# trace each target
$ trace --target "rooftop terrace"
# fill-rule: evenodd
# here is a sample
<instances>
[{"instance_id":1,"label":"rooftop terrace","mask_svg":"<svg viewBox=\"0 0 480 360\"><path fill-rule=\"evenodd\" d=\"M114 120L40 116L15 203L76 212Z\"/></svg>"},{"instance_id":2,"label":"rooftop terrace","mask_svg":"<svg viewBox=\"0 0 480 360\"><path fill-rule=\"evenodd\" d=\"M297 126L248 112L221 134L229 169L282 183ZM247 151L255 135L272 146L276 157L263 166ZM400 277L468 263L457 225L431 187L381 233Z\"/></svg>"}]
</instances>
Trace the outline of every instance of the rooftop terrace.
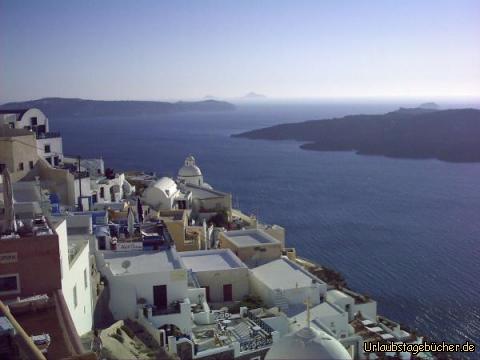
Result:
<instances>
[{"instance_id":1,"label":"rooftop terrace","mask_svg":"<svg viewBox=\"0 0 480 360\"><path fill-rule=\"evenodd\" d=\"M254 229L249 229L247 230L242 230L228 231L223 233L222 235L237 247L250 247L254 246L277 245L281 243L276 239L262 230Z\"/></svg>"},{"instance_id":2,"label":"rooftop terrace","mask_svg":"<svg viewBox=\"0 0 480 360\"><path fill-rule=\"evenodd\" d=\"M266 285L272 289L287 289L311 286L315 278L307 273L284 258L281 258L252 269L251 270L255 277Z\"/></svg>"},{"instance_id":3,"label":"rooftop terrace","mask_svg":"<svg viewBox=\"0 0 480 360\"><path fill-rule=\"evenodd\" d=\"M245 264L233 254L232 250L226 249L217 249L219 250L199 251L189 251L180 253L179 255L186 267L194 272L225 270L240 268L247 268Z\"/></svg>"},{"instance_id":4,"label":"rooftop terrace","mask_svg":"<svg viewBox=\"0 0 480 360\"><path fill-rule=\"evenodd\" d=\"M16 220L17 232L10 234L0 234L0 238L3 240L34 237L53 235L55 234L50 225L44 216L40 216L30 219ZM0 225L3 223L4 219L0 217Z\"/></svg>"},{"instance_id":5,"label":"rooftop terrace","mask_svg":"<svg viewBox=\"0 0 480 360\"><path fill-rule=\"evenodd\" d=\"M108 263L113 275L126 275L133 274L154 273L160 271L165 271L179 269L183 269L182 265L178 259L176 253L170 249L160 251L150 251L146 252L142 251L120 252L107 251L103 252L103 255L106 263Z\"/></svg>"}]
</instances>

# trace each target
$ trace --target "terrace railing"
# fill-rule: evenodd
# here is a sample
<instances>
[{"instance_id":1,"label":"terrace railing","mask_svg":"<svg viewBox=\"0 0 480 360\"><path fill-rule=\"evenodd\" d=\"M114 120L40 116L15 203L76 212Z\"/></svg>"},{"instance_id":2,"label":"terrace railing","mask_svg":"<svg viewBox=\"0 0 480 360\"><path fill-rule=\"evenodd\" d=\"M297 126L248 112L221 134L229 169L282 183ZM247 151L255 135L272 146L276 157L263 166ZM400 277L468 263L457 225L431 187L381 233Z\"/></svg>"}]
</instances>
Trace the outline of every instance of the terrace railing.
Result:
<instances>
[{"instance_id":1,"label":"terrace railing","mask_svg":"<svg viewBox=\"0 0 480 360\"><path fill-rule=\"evenodd\" d=\"M268 336L264 337L260 336L256 336L258 337L249 340L245 340L241 342L240 343L240 351L242 352L246 351L250 351L263 348L271 345L273 342L272 336Z\"/></svg>"},{"instance_id":2,"label":"terrace railing","mask_svg":"<svg viewBox=\"0 0 480 360\"><path fill-rule=\"evenodd\" d=\"M260 318L255 315L255 314L248 310L247 310L246 314L247 318L251 320L253 322L263 330L269 335L275 330L267 324Z\"/></svg>"}]
</instances>

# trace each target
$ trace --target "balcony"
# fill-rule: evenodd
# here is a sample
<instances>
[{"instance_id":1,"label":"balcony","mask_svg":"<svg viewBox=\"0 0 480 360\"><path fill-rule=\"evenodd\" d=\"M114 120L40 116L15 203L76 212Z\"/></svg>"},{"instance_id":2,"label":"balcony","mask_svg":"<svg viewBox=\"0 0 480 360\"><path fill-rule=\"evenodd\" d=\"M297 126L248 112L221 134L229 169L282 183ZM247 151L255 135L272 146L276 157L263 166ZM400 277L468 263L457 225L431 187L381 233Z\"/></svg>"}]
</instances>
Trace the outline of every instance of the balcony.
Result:
<instances>
[{"instance_id":1,"label":"balcony","mask_svg":"<svg viewBox=\"0 0 480 360\"><path fill-rule=\"evenodd\" d=\"M36 134L36 138L39 139L46 139L57 138L61 137L60 133L58 132L50 132L46 133L38 132Z\"/></svg>"},{"instance_id":2,"label":"balcony","mask_svg":"<svg viewBox=\"0 0 480 360\"><path fill-rule=\"evenodd\" d=\"M140 319L144 319L151 323L157 329L167 325L175 325L184 333L189 333L191 330L191 306L188 298L183 300L178 300L168 305L166 308L162 309L155 308L155 306L151 304L140 305L138 309L138 316Z\"/></svg>"}]
</instances>

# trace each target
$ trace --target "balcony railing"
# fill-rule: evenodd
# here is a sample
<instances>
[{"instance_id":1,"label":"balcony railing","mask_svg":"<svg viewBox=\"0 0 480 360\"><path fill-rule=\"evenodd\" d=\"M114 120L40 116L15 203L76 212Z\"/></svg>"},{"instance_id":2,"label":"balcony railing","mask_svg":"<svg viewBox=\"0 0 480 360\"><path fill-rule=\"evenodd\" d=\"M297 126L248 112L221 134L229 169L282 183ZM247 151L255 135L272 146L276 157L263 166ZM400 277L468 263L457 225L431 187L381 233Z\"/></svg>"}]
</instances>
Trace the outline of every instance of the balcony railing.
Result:
<instances>
[{"instance_id":1,"label":"balcony railing","mask_svg":"<svg viewBox=\"0 0 480 360\"><path fill-rule=\"evenodd\" d=\"M78 171L73 173L75 179L89 178L88 177L90 176L88 171L82 171L78 172Z\"/></svg>"},{"instance_id":2,"label":"balcony railing","mask_svg":"<svg viewBox=\"0 0 480 360\"><path fill-rule=\"evenodd\" d=\"M274 331L272 327L271 327L267 324L260 318L255 315L255 314L248 310L247 310L246 314L247 318L251 320L253 322L263 330L270 335Z\"/></svg>"},{"instance_id":3,"label":"balcony railing","mask_svg":"<svg viewBox=\"0 0 480 360\"><path fill-rule=\"evenodd\" d=\"M60 133L58 132L49 132L47 133L37 133L36 136L37 139L43 139L56 138L61 137Z\"/></svg>"},{"instance_id":4,"label":"balcony railing","mask_svg":"<svg viewBox=\"0 0 480 360\"><path fill-rule=\"evenodd\" d=\"M152 309L152 316L157 316L173 314L177 314L181 313L181 311L180 302L176 302L169 305L165 308L159 308L154 305L152 305L148 304L143 307L144 316L148 318L148 308Z\"/></svg>"}]
</instances>

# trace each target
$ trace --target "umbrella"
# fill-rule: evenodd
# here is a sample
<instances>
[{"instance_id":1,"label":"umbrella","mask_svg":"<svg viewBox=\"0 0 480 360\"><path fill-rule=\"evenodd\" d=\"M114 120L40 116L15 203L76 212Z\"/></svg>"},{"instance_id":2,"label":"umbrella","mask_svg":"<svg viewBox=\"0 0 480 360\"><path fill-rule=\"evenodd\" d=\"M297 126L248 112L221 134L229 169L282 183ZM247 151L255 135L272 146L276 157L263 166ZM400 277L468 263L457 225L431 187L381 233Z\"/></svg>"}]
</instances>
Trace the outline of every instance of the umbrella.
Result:
<instances>
[{"instance_id":1,"label":"umbrella","mask_svg":"<svg viewBox=\"0 0 480 360\"><path fill-rule=\"evenodd\" d=\"M127 227L130 238L132 236L134 232L134 228L135 218L134 214L131 208L129 206L128 210L127 223Z\"/></svg>"},{"instance_id":2,"label":"umbrella","mask_svg":"<svg viewBox=\"0 0 480 360\"><path fill-rule=\"evenodd\" d=\"M14 208L13 201L14 203L12 184L9 172L6 166L2 172L3 178L3 192L5 211L5 221L3 225L3 232L8 233L16 232L16 225Z\"/></svg>"},{"instance_id":3,"label":"umbrella","mask_svg":"<svg viewBox=\"0 0 480 360\"><path fill-rule=\"evenodd\" d=\"M205 250L208 250L208 246L207 231L207 227L205 219L203 219L203 232L205 243Z\"/></svg>"},{"instance_id":4,"label":"umbrella","mask_svg":"<svg viewBox=\"0 0 480 360\"><path fill-rule=\"evenodd\" d=\"M213 224L211 224L208 229L207 237L208 239L209 245L212 245L212 239L213 228L214 228ZM215 246L215 244L213 244L214 248Z\"/></svg>"},{"instance_id":5,"label":"umbrella","mask_svg":"<svg viewBox=\"0 0 480 360\"><path fill-rule=\"evenodd\" d=\"M138 221L141 223L143 223L144 218L143 215L143 208L139 197L137 197L137 207Z\"/></svg>"}]
</instances>

